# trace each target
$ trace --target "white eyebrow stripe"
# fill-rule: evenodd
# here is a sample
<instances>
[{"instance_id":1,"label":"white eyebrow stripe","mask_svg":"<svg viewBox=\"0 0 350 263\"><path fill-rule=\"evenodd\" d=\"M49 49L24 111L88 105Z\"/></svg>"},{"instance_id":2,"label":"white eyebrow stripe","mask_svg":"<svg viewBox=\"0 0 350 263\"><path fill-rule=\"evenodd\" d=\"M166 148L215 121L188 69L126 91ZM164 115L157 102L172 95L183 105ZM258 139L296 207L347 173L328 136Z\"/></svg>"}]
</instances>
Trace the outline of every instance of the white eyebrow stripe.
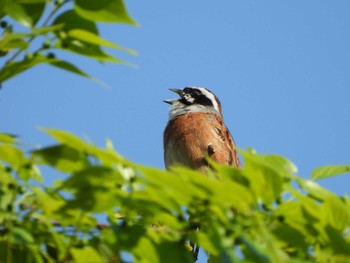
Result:
<instances>
[{"instance_id":1,"label":"white eyebrow stripe","mask_svg":"<svg viewBox=\"0 0 350 263\"><path fill-rule=\"evenodd\" d=\"M201 87L191 87L194 88L199 89L202 93L204 95L211 100L212 103L215 110L218 110L216 111L220 112L219 107L219 106L213 93L212 93L206 89Z\"/></svg>"}]
</instances>

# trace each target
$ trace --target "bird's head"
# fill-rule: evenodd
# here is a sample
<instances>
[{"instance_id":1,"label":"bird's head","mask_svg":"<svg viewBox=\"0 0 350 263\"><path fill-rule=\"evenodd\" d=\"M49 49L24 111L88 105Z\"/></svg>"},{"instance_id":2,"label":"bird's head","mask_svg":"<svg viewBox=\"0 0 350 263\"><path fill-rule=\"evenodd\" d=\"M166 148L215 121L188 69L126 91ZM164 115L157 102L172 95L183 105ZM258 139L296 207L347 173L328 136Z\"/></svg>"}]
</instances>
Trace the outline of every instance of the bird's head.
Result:
<instances>
[{"instance_id":1,"label":"bird's head","mask_svg":"<svg viewBox=\"0 0 350 263\"><path fill-rule=\"evenodd\" d=\"M164 100L164 101L172 106L170 110L170 119L176 116L183 114L194 112L208 112L220 115L222 115L221 104L217 97L213 93L207 89L202 87L198 87L190 86L183 89L171 89L169 90L176 93L181 97L179 98Z\"/></svg>"}]
</instances>

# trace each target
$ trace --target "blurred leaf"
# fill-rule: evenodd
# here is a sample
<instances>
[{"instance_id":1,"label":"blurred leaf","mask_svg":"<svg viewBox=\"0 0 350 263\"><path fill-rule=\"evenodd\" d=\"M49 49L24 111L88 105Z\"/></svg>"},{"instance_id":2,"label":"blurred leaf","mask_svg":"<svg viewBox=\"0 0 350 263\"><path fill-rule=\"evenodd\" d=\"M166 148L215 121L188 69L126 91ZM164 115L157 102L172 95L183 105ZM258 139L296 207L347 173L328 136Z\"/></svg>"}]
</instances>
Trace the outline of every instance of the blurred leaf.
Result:
<instances>
[{"instance_id":1,"label":"blurred leaf","mask_svg":"<svg viewBox=\"0 0 350 263\"><path fill-rule=\"evenodd\" d=\"M9 15L15 20L24 26L29 27L30 27L33 25L33 21L31 17L27 14L26 10L23 5L18 4L13 1L7 1L3 9L4 12Z\"/></svg>"},{"instance_id":2,"label":"blurred leaf","mask_svg":"<svg viewBox=\"0 0 350 263\"><path fill-rule=\"evenodd\" d=\"M329 196L325 201L323 204L322 209L324 216L330 224L330 225L336 229L341 230L345 228L350 225L350 212L347 207L346 205L339 197L335 196Z\"/></svg>"},{"instance_id":3,"label":"blurred leaf","mask_svg":"<svg viewBox=\"0 0 350 263\"><path fill-rule=\"evenodd\" d=\"M43 3L47 1L45 0L16 0L17 3L26 4Z\"/></svg>"},{"instance_id":4,"label":"blurred leaf","mask_svg":"<svg viewBox=\"0 0 350 263\"><path fill-rule=\"evenodd\" d=\"M240 241L245 245L242 250L243 254L248 258L246 259L252 260L252 262L271 262L269 258L269 256L267 252L262 246L258 244L253 240L246 235L245 235L240 238Z\"/></svg>"},{"instance_id":5,"label":"blurred leaf","mask_svg":"<svg viewBox=\"0 0 350 263\"><path fill-rule=\"evenodd\" d=\"M99 44L96 43L97 39L102 40L99 37L98 29L94 22L85 19L80 16L72 10L70 10L65 12L58 16L54 22L54 25L64 24L63 25L62 31L57 32L57 36L62 40L56 42L55 47L62 49L91 58L95 59L102 62L104 61L108 62L121 63L125 63L125 62L108 54L101 49ZM86 36L87 33L90 36L95 36L94 39L89 40ZM73 33L76 32L86 32L82 34ZM76 34L79 38L74 38Z\"/></svg>"},{"instance_id":6,"label":"blurred leaf","mask_svg":"<svg viewBox=\"0 0 350 263\"><path fill-rule=\"evenodd\" d=\"M333 165L331 166L325 166L317 168L312 172L312 179L316 180L320 179L334 176L339 175L345 173L349 173L350 171L350 165Z\"/></svg>"},{"instance_id":7,"label":"blurred leaf","mask_svg":"<svg viewBox=\"0 0 350 263\"><path fill-rule=\"evenodd\" d=\"M8 143L13 144L17 143L17 140L15 135L8 134L2 133L0 133L0 142L3 143Z\"/></svg>"},{"instance_id":8,"label":"blurred leaf","mask_svg":"<svg viewBox=\"0 0 350 263\"><path fill-rule=\"evenodd\" d=\"M62 29L63 25L64 24L55 24L57 25L42 27L37 27L32 29L32 34L35 35L42 35L54 32L58 30Z\"/></svg>"},{"instance_id":9,"label":"blurred leaf","mask_svg":"<svg viewBox=\"0 0 350 263\"><path fill-rule=\"evenodd\" d=\"M88 151L90 147L89 145L79 138L68 132L60 130L52 129L40 128L40 129L48 134L56 140L61 143L71 147L72 148L78 151L84 152L88 152Z\"/></svg>"},{"instance_id":10,"label":"blurred leaf","mask_svg":"<svg viewBox=\"0 0 350 263\"><path fill-rule=\"evenodd\" d=\"M99 46L105 46L111 48L117 49L123 51L129 52L131 54L135 55L136 53L135 51L128 49L126 49L112 42L106 40L102 38L95 34L88 31L78 29L74 29L69 31L68 32L68 37L71 37L85 42Z\"/></svg>"},{"instance_id":11,"label":"blurred leaf","mask_svg":"<svg viewBox=\"0 0 350 263\"><path fill-rule=\"evenodd\" d=\"M15 243L16 244L25 244L34 242L34 238L33 237L29 232L22 228L18 227L15 227L11 229L11 237L10 235L11 242Z\"/></svg>"},{"instance_id":12,"label":"blurred leaf","mask_svg":"<svg viewBox=\"0 0 350 263\"><path fill-rule=\"evenodd\" d=\"M111 210L118 205L121 193L117 186L123 184L124 181L121 175L110 168L101 166L92 166L81 171L75 173L62 184L62 189L71 189L76 198L67 202L65 209L79 208L85 211L96 212L105 212Z\"/></svg>"},{"instance_id":13,"label":"blurred leaf","mask_svg":"<svg viewBox=\"0 0 350 263\"><path fill-rule=\"evenodd\" d=\"M48 61L48 58L39 55L37 56L33 56L33 58L26 60L14 62L12 62L6 65L1 69L0 74L0 83L1 83L35 66Z\"/></svg>"},{"instance_id":14,"label":"blurred leaf","mask_svg":"<svg viewBox=\"0 0 350 263\"><path fill-rule=\"evenodd\" d=\"M138 25L129 15L122 0L101 0L97 1L93 0L76 0L74 8L78 14L85 18L93 21L104 22L116 22L125 23L133 25Z\"/></svg>"},{"instance_id":15,"label":"blurred leaf","mask_svg":"<svg viewBox=\"0 0 350 263\"><path fill-rule=\"evenodd\" d=\"M16 169L19 169L21 165L22 165L26 163L26 158L23 152L18 148L10 144L1 144L0 147L0 160L1 160L5 161Z\"/></svg>"},{"instance_id":16,"label":"blurred leaf","mask_svg":"<svg viewBox=\"0 0 350 263\"><path fill-rule=\"evenodd\" d=\"M62 69L70 72L87 78L92 79L92 77L78 68L74 65L66 61L60 60L55 60L51 62L49 62L49 64Z\"/></svg>"},{"instance_id":17,"label":"blurred leaf","mask_svg":"<svg viewBox=\"0 0 350 263\"><path fill-rule=\"evenodd\" d=\"M54 47L56 48L65 50L81 55L94 59L100 62L108 62L115 63L128 64L128 63L122 60L112 56L103 51L99 46L90 44L79 40L69 40L71 41L65 40L67 41L58 41L56 42Z\"/></svg>"},{"instance_id":18,"label":"blurred leaf","mask_svg":"<svg viewBox=\"0 0 350 263\"><path fill-rule=\"evenodd\" d=\"M97 27L95 23L84 18L80 16L73 10L68 10L63 13L56 17L56 18L53 23L54 26L63 25L63 27L61 28L64 32L68 32L75 29L79 29L87 31L96 35L99 35Z\"/></svg>"},{"instance_id":19,"label":"blurred leaf","mask_svg":"<svg viewBox=\"0 0 350 263\"><path fill-rule=\"evenodd\" d=\"M89 165L89 163L84 154L68 146L64 145L59 145L50 147L34 151L33 152L33 156L39 158L42 163L49 165L63 172L74 172L80 170Z\"/></svg>"},{"instance_id":20,"label":"blurred leaf","mask_svg":"<svg viewBox=\"0 0 350 263\"><path fill-rule=\"evenodd\" d=\"M37 24L37 23L41 17L45 8L46 4L45 2L36 2L38 3L30 2L32 3L26 2L28 3L23 3L23 5L22 5L25 10L26 14L31 18L31 23L33 26Z\"/></svg>"},{"instance_id":21,"label":"blurred leaf","mask_svg":"<svg viewBox=\"0 0 350 263\"><path fill-rule=\"evenodd\" d=\"M0 39L0 49L3 51L9 51L12 49L20 49L24 50L27 49L28 45L28 43L23 39L26 37L31 36L28 34L23 34L7 33L9 34L4 34Z\"/></svg>"},{"instance_id":22,"label":"blurred leaf","mask_svg":"<svg viewBox=\"0 0 350 263\"><path fill-rule=\"evenodd\" d=\"M109 86L103 82L94 78L80 69L74 65L66 61L60 60L54 59L56 60L50 60L47 62L51 65L78 75L85 77L93 81L94 81L104 87L108 88Z\"/></svg>"},{"instance_id":23,"label":"blurred leaf","mask_svg":"<svg viewBox=\"0 0 350 263\"><path fill-rule=\"evenodd\" d=\"M289 182L292 175L296 170L296 166L288 160L282 157L274 155L265 155L257 154L252 151L241 151L245 161L243 172L247 177L249 179L251 188L256 195L258 199L260 199L267 205L269 205L277 199L279 198L283 190L283 185L285 182Z\"/></svg>"},{"instance_id":24,"label":"blurred leaf","mask_svg":"<svg viewBox=\"0 0 350 263\"><path fill-rule=\"evenodd\" d=\"M306 191L310 196L318 200L325 200L328 196L333 195L333 193L325 189L319 185L315 182L311 180L307 180L299 177L293 177L294 180L298 183L300 187Z\"/></svg>"},{"instance_id":25,"label":"blurred leaf","mask_svg":"<svg viewBox=\"0 0 350 263\"><path fill-rule=\"evenodd\" d=\"M74 262L79 263L83 263L90 262L99 263L99 262L103 263L104 261L94 248L90 247L86 247L82 248L71 248L70 251L74 260Z\"/></svg>"}]
</instances>

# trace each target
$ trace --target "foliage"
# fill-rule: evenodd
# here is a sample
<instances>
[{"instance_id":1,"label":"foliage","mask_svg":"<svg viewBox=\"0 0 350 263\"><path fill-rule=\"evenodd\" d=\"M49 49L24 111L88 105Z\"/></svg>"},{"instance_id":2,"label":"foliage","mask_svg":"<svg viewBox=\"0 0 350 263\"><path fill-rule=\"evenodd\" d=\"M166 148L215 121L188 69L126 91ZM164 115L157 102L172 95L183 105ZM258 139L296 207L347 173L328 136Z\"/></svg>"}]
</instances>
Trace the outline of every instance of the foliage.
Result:
<instances>
[{"instance_id":1,"label":"foliage","mask_svg":"<svg viewBox=\"0 0 350 263\"><path fill-rule=\"evenodd\" d=\"M193 262L189 242L198 244L208 255L208 262L349 262L350 240L350 199L346 196L339 196L323 188L313 180L304 179L295 175L296 169L291 162L280 156L256 154L253 150L242 151L245 165L241 170L211 163L215 170L206 176L182 167L175 168L170 172L136 164L120 156L113 148L111 142L107 142L106 150L85 142L69 133L57 130L45 130L58 144L24 153L15 137L3 133L0 137L0 168L1 172L0 191L0 262L35 262L124 262L131 258L136 262ZM315 170L314 178L324 178L347 170L347 166L335 166ZM42 182L49 174L43 176L38 167L47 172L46 167L67 175L50 186Z\"/></svg>"},{"instance_id":2,"label":"foliage","mask_svg":"<svg viewBox=\"0 0 350 263\"><path fill-rule=\"evenodd\" d=\"M0 25L2 29L2 34L0 38L0 56L7 58L0 70L0 83L1 83L37 65L45 63L81 76L93 79L92 77L70 62L58 57L57 54L61 54L60 51L66 51L102 62L125 63L124 61L109 54L104 51L103 47L111 48L132 54L136 54L132 50L124 48L100 37L96 22L123 23L131 25L136 25L136 23L128 14L124 5L123 0L54 0L1 0L0 5Z\"/></svg>"}]
</instances>

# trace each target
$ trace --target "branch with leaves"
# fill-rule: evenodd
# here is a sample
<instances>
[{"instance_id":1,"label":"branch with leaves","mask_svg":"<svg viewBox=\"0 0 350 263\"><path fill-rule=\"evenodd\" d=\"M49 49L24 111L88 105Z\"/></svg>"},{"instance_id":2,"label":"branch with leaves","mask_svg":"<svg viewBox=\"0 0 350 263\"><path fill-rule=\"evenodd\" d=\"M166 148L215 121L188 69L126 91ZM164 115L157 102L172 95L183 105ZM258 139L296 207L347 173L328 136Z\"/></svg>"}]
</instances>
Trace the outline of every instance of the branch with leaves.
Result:
<instances>
[{"instance_id":1,"label":"branch with leaves","mask_svg":"<svg viewBox=\"0 0 350 263\"><path fill-rule=\"evenodd\" d=\"M4 62L1 66L0 71L0 84L11 78L31 68L40 64L45 63L84 77L94 80L95 79L70 62L59 58L59 52L66 51L70 52L102 62L127 63L107 53L103 48L111 48L134 55L137 53L130 49L124 48L114 43L104 39L99 34L97 22L118 23L123 23L136 26L136 22L129 16L122 0L101 0L97 1L75 0L59 0L55 1L37 0L2 0L0 6L0 25L2 29L2 34L0 40L0 56L4 57Z\"/></svg>"},{"instance_id":2,"label":"branch with leaves","mask_svg":"<svg viewBox=\"0 0 350 263\"><path fill-rule=\"evenodd\" d=\"M241 151L245 165L241 170L212 163L213 171L207 176L179 166L170 172L133 163L119 155L109 141L104 150L67 132L47 129L46 132L59 143L24 154L15 138L4 134L0 134L0 262L125 262L129 261L140 262L194 262L191 244L197 244L208 256L208 262L350 262L350 200L348 196L339 196L321 187L315 180L349 172L350 165L327 166L316 169L309 180L297 176L295 165L281 156L256 154L253 150ZM42 181L49 174L41 175L39 168L44 165L62 173L62 178L49 186Z\"/></svg>"}]
</instances>

